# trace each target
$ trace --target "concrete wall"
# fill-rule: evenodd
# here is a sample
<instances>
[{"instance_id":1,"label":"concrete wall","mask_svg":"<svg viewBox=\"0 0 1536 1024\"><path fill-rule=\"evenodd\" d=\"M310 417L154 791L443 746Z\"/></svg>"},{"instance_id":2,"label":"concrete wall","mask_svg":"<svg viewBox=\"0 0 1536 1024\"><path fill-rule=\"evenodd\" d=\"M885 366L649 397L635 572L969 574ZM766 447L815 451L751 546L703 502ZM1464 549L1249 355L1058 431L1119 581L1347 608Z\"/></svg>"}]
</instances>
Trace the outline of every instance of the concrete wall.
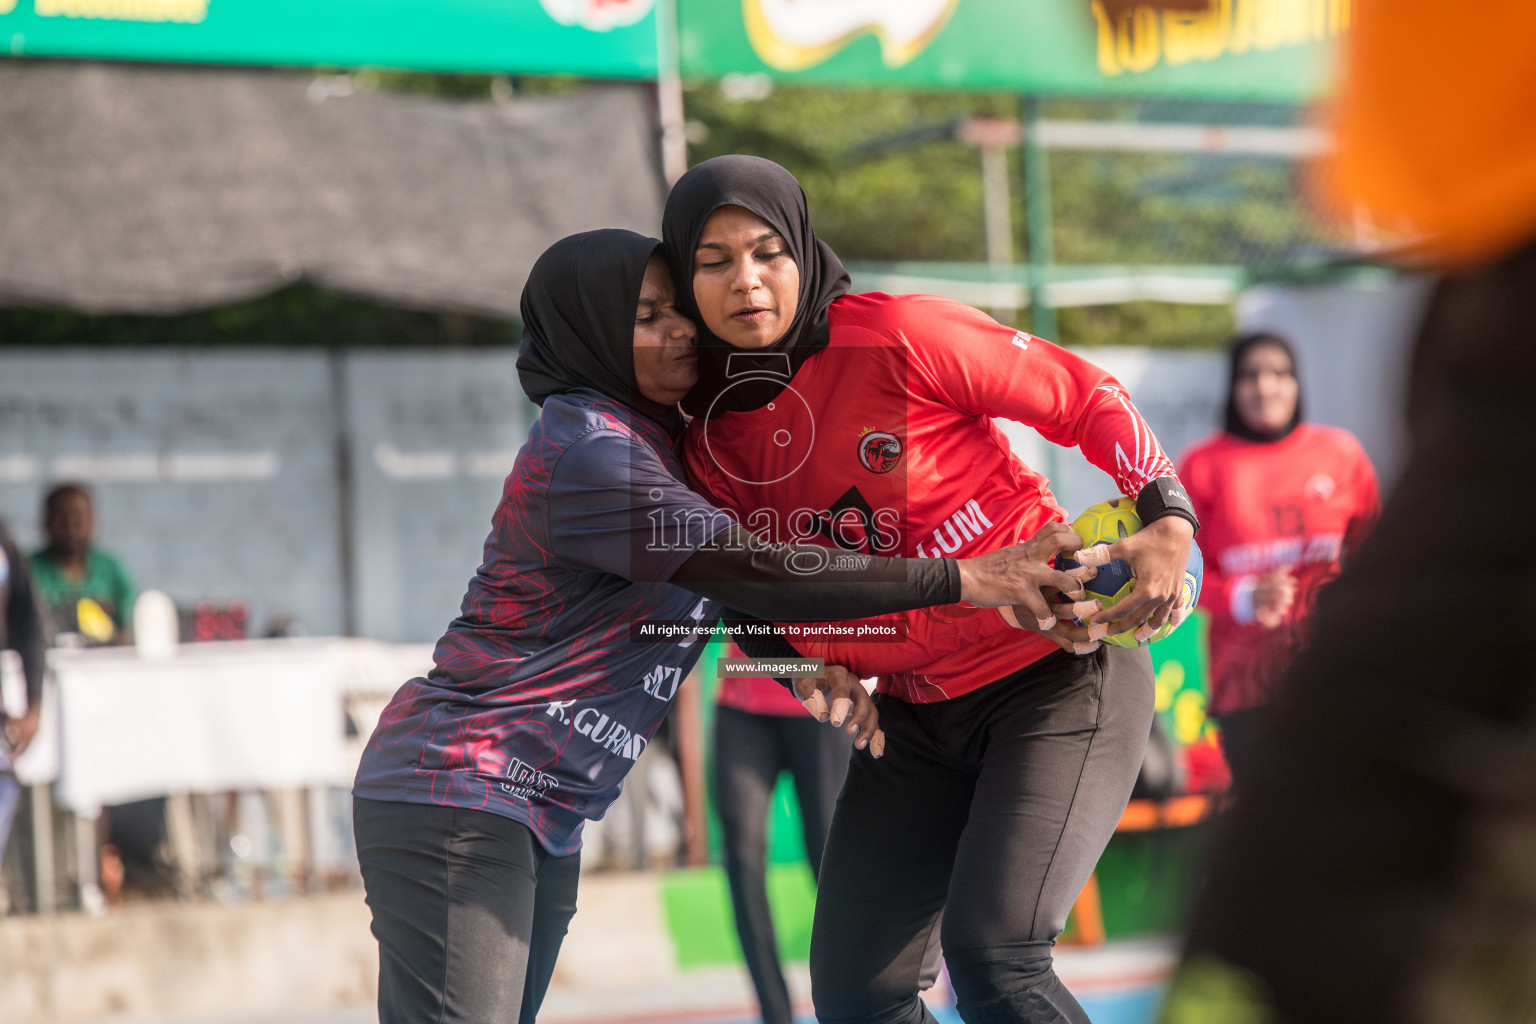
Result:
<instances>
[{"instance_id":1,"label":"concrete wall","mask_svg":"<svg viewBox=\"0 0 1536 1024\"><path fill-rule=\"evenodd\" d=\"M353 460L351 523L356 556L352 568L359 634L372 638L417 642L435 641L458 610L466 585L478 565L502 485L537 413L520 388L513 363L516 353L502 352L491 355L408 353L356 353L345 363L346 407Z\"/></svg>"},{"instance_id":2,"label":"concrete wall","mask_svg":"<svg viewBox=\"0 0 1536 1024\"><path fill-rule=\"evenodd\" d=\"M277 611L294 615L314 633L339 632L341 575L332 392L325 355L275 353L146 353L65 349L47 353L10 351L0 355L0 508L25 548L40 541L40 500L52 482L84 480L96 491L102 544L122 555L139 584L165 590L181 603L244 598L254 605L256 625Z\"/></svg>"},{"instance_id":3,"label":"concrete wall","mask_svg":"<svg viewBox=\"0 0 1536 1024\"><path fill-rule=\"evenodd\" d=\"M466 580L474 572L503 476L526 436L530 407L516 381L513 352L366 353L61 350L0 353L0 509L25 548L40 543L40 498L55 481L83 480L96 491L101 544L122 556L140 586L165 590L181 605L243 598L251 607L251 628L259 634L274 616L291 615L312 636L347 632L344 578L351 571L355 633L387 641L431 642L456 613Z\"/></svg>"}]
</instances>

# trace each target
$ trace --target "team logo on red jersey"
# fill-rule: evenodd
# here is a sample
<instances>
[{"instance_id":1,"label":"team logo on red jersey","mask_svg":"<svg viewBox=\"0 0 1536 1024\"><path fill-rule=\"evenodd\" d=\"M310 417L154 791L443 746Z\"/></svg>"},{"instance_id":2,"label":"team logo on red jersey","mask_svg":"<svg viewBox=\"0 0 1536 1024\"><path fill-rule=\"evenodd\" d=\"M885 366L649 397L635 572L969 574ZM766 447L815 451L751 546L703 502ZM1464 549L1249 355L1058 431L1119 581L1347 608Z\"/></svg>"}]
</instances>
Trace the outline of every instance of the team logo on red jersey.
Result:
<instances>
[{"instance_id":1,"label":"team logo on red jersey","mask_svg":"<svg viewBox=\"0 0 1536 1024\"><path fill-rule=\"evenodd\" d=\"M881 474L889 472L899 464L903 450L902 442L896 435L884 431L868 430L861 437L858 444L858 457L863 467L874 473Z\"/></svg>"}]
</instances>

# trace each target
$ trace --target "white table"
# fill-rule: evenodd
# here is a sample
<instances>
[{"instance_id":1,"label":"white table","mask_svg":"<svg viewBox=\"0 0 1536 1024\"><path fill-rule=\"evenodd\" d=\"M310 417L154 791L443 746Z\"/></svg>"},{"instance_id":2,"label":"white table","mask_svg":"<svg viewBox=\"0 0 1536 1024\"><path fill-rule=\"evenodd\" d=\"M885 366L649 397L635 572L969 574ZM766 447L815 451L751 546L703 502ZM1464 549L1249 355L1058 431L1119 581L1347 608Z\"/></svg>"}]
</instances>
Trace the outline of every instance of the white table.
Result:
<instances>
[{"instance_id":1,"label":"white table","mask_svg":"<svg viewBox=\"0 0 1536 1024\"><path fill-rule=\"evenodd\" d=\"M342 648L337 642L281 640L182 645L174 658L142 660L131 647L54 652L51 660L59 695L60 757L57 798L64 807L89 818L103 806L172 793L301 788L342 783L344 722L340 681Z\"/></svg>"},{"instance_id":2,"label":"white table","mask_svg":"<svg viewBox=\"0 0 1536 1024\"><path fill-rule=\"evenodd\" d=\"M132 647L49 651L51 679L46 688L40 734L16 766L19 780L34 787L54 781L56 802L81 818L96 818L102 806L159 796L230 792L318 790L350 786L364 734L349 743L344 732L347 703L358 704L359 729L370 730L381 706L401 683L430 667L430 647L338 639L283 639L179 645L170 657L144 658ZM94 840L77 829L83 868L94 859Z\"/></svg>"}]
</instances>

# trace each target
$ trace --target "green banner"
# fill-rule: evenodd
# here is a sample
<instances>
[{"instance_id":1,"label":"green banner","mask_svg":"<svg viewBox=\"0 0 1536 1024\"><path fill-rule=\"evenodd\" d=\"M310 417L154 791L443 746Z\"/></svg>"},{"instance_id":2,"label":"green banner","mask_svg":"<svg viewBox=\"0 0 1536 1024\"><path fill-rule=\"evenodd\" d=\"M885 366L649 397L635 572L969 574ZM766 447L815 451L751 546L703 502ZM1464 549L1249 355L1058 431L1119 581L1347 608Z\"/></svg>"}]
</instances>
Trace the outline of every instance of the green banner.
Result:
<instances>
[{"instance_id":1,"label":"green banner","mask_svg":"<svg viewBox=\"0 0 1536 1024\"><path fill-rule=\"evenodd\" d=\"M1349 27L1353 0L1210 0L1205 11L1174 13L1139 7L1112 18L1101 4L1077 0L678 0L682 69L688 77L715 79L731 73L766 73L785 82L1016 91L1047 94L1165 96L1298 102L1317 96L1326 87L1334 43Z\"/></svg>"},{"instance_id":2,"label":"green banner","mask_svg":"<svg viewBox=\"0 0 1536 1024\"><path fill-rule=\"evenodd\" d=\"M1211 0L1204 11L1178 14L1140 6L1114 16L1087 0L677 0L681 65L688 77L714 79L733 73L763 72L788 82L1019 91L1036 93L1170 96L1298 102L1319 94L1325 85L1334 42L1349 26L1353 0ZM594 77L654 78L658 72L655 0L0 0L0 40L12 55L258 64L371 65L440 71L574 74Z\"/></svg>"},{"instance_id":3,"label":"green banner","mask_svg":"<svg viewBox=\"0 0 1536 1024\"><path fill-rule=\"evenodd\" d=\"M596 77L655 78L657 68L655 0L0 0L0 43L13 55L246 64L369 65L436 71L571 74Z\"/></svg>"}]
</instances>

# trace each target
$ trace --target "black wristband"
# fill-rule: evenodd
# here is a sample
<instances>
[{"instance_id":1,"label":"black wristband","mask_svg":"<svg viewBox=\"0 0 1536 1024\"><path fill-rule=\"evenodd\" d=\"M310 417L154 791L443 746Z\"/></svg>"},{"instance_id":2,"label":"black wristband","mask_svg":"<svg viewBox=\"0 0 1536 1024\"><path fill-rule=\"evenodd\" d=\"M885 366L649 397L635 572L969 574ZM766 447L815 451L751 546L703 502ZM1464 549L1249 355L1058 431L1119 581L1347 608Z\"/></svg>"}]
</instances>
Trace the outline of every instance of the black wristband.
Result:
<instances>
[{"instance_id":1,"label":"black wristband","mask_svg":"<svg viewBox=\"0 0 1536 1024\"><path fill-rule=\"evenodd\" d=\"M1187 494L1176 477L1165 476L1154 479L1141 489L1136 499L1136 510L1143 526L1167 516L1176 516L1189 522L1197 534L1200 528L1200 523Z\"/></svg>"}]
</instances>

